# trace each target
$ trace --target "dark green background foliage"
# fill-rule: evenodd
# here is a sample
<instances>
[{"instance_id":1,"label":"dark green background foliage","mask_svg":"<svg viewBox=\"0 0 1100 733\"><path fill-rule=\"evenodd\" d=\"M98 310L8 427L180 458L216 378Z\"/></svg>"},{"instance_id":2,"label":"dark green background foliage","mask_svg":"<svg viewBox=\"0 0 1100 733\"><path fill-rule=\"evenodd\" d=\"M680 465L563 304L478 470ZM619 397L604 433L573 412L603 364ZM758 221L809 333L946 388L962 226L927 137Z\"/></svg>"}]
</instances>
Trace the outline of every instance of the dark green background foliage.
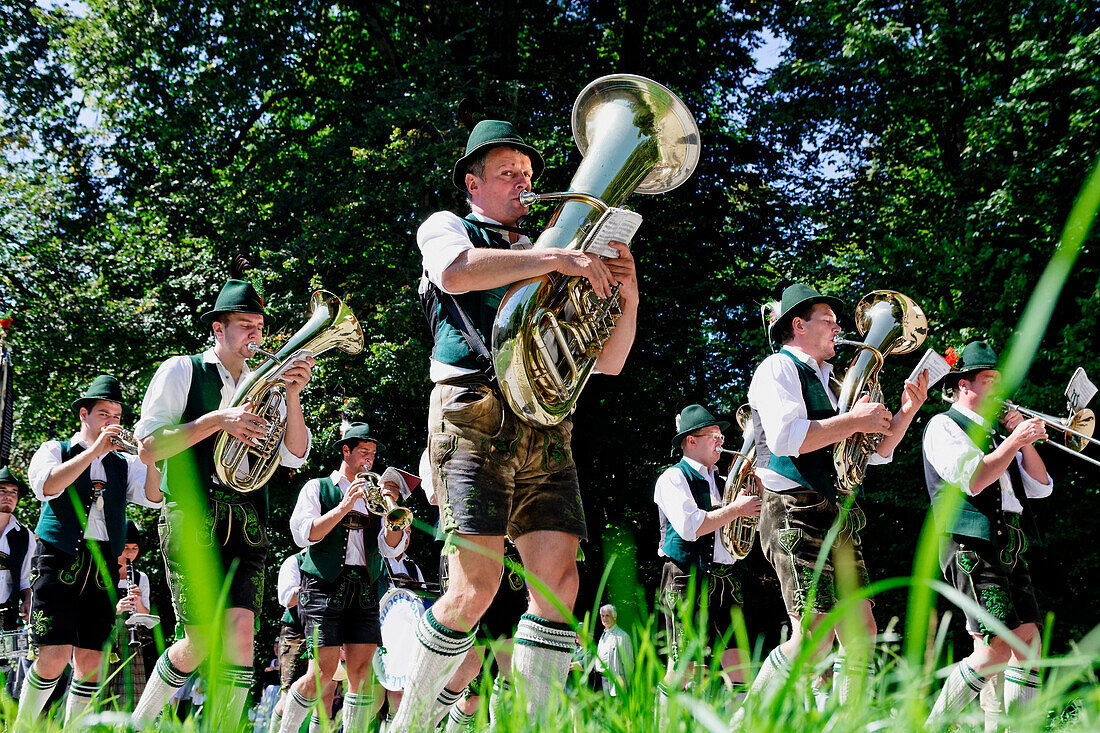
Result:
<instances>
[{"instance_id":1,"label":"dark green background foliage","mask_svg":"<svg viewBox=\"0 0 1100 733\"><path fill-rule=\"evenodd\" d=\"M15 466L22 470L42 440L68 436L76 426L66 407L85 383L101 371L120 375L135 409L154 368L168 355L195 352L210 341L196 317L208 307L234 253L246 253L271 312L271 333L296 331L310 290L321 285L347 298L368 334L364 354L322 359L304 398L316 445L305 477L332 469L327 447L342 413L365 417L390 446L382 461L414 470L425 438L428 336L415 294L420 265L414 230L431 211L464 205L448 178L471 124L487 116L514 120L548 157L541 190L564 188L581 159L570 140L568 112L581 86L600 75L625 71L655 78L678 92L699 119L704 149L695 177L674 193L630 200L646 219L635 245L643 295L639 337L623 376L594 378L581 400L574 431L592 538L587 548L585 591L593 591L608 552L622 554L610 590L628 618L649 602L658 574L652 482L666 463L674 413L691 400L728 415L743 401L753 368L766 352L757 310L777 286L802 278L852 303L872 288L900 289L925 307L938 350L980 334L1004 348L1098 150L1100 8L1077 0L888 3L822 0L803 2L562 2L380 3L90 2L78 13L43 10L34 0L12 0L0 8L0 310L14 313L18 400ZM1030 555L1044 607L1055 613L1054 644L1058 650L1094 626L1098 591L1084 582L1097 562L1097 469L1047 450L1057 494L1040 509L1048 544ZM945 407L934 395L891 466L873 469L867 484L865 549L875 576L907 575L927 502L919 467L919 435L926 417ZM1093 336L1100 320L1094 235L1069 280L1019 402L1059 414L1066 380L1079 364L1100 378ZM257 644L265 657L275 632L274 569L292 545L286 523L301 477L279 477L274 486L274 545L268 607ZM791 43L777 67L753 73L763 27ZM766 582L757 591L755 626L774 629L783 614ZM884 379L891 408L914 357L892 358ZM880 625L905 607L899 592L877 600ZM434 547L419 535L414 553L432 576ZM413 504L422 519L432 515L420 496ZM20 513L32 520L38 507L26 500Z\"/></svg>"}]
</instances>

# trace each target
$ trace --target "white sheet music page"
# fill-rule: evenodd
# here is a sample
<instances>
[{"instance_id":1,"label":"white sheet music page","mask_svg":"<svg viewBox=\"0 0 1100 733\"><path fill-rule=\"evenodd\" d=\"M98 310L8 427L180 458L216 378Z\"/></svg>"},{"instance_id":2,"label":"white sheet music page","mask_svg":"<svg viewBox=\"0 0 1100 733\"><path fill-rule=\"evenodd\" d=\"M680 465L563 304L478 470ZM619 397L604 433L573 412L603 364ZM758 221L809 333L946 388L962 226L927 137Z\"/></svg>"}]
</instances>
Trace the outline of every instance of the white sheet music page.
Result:
<instances>
[{"instance_id":1,"label":"white sheet music page","mask_svg":"<svg viewBox=\"0 0 1100 733\"><path fill-rule=\"evenodd\" d=\"M611 207L597 221L588 237L588 242L583 251L606 258L617 258L620 254L608 245L610 241L618 241L629 245L632 238L640 226L642 219L641 215L636 212L627 209Z\"/></svg>"},{"instance_id":2,"label":"white sheet music page","mask_svg":"<svg viewBox=\"0 0 1100 733\"><path fill-rule=\"evenodd\" d=\"M1072 376L1070 380L1065 393L1072 412L1079 411L1089 404L1098 391L1097 387L1090 381L1082 367L1078 367Z\"/></svg>"},{"instance_id":3,"label":"white sheet music page","mask_svg":"<svg viewBox=\"0 0 1100 733\"><path fill-rule=\"evenodd\" d=\"M916 384L921 372L928 369L929 375L928 385L930 386L936 383L952 369L947 361L938 353L932 349L928 349L909 376L906 381L910 383Z\"/></svg>"}]
</instances>

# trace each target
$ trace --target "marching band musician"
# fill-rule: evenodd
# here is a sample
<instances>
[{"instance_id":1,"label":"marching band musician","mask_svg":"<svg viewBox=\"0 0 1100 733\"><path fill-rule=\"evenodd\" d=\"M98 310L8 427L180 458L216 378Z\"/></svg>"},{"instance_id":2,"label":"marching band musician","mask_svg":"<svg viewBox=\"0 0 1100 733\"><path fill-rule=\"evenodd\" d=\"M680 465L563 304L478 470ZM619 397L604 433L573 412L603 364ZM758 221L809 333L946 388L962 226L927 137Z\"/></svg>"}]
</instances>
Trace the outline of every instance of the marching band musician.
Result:
<instances>
[{"instance_id":1,"label":"marching band musician","mask_svg":"<svg viewBox=\"0 0 1100 733\"><path fill-rule=\"evenodd\" d=\"M214 472L214 448L222 431L247 445L257 445L269 428L268 422L250 410L251 404L230 407L236 389L249 377L250 345L261 343L265 319L263 303L251 282L230 278L220 290L214 308L201 317L214 334L214 347L197 355L171 357L159 366L147 389L135 435L140 442L141 457L148 465L163 461L166 502L159 527L176 618L184 625L184 635L160 657L134 712L134 724L139 728L156 717L207 655L214 609L194 599L180 552L182 546L213 545L223 576L235 564L225 613L220 683L229 689L225 721L239 719L253 678L253 639L255 620L262 597L264 566L267 554L267 488L243 494L222 485ZM285 382L285 432L277 450L283 467L295 470L307 460L312 438L302 416L300 393L310 379L313 358L296 361L280 378ZM206 503L205 517L192 517L193 524L202 527L203 537L185 533L183 511L175 497Z\"/></svg>"},{"instance_id":2,"label":"marching band musician","mask_svg":"<svg viewBox=\"0 0 1100 733\"><path fill-rule=\"evenodd\" d=\"M586 532L578 481L570 445L571 421L540 430L524 425L506 406L484 362L495 310L511 283L554 272L585 277L597 296L608 298L618 283L623 314L595 364L600 373L615 374L622 369L634 339L639 298L633 258L624 244L612 242L620 257L606 260L574 249L536 248L515 226L529 211L518 200L545 167L540 153L522 140L510 122L484 119L471 131L464 156L456 163L451 181L466 194L472 212L465 219L447 211L434 213L417 231L425 271L419 289L434 339L430 376L434 384L429 411L429 452L446 535L464 540L453 545L450 588L421 618L406 691L394 725L405 730L417 721L426 726L435 700L474 640L474 629L493 598L500 582L505 535L515 542L526 570L541 579L566 608L571 608L578 590L577 549ZM526 682L531 712L547 704L551 689L563 685L576 641L564 615L546 598L535 591L517 632L513 671Z\"/></svg>"},{"instance_id":3,"label":"marching band musician","mask_svg":"<svg viewBox=\"0 0 1100 733\"><path fill-rule=\"evenodd\" d=\"M290 521L293 538L306 551L301 564L301 585L298 602L310 658L306 672L292 684L285 704L280 731L296 733L316 699L319 689L332 679L344 650L349 687L343 701L343 728L349 731L365 730L372 706L371 683L371 661L381 638L378 597L375 584L383 572L383 559L400 556L409 541L404 531L386 529L378 516L368 513L365 501L365 480L356 475L370 470L382 445L364 423L353 423L331 447L341 453L341 467L325 478L309 480L301 490ZM388 481L382 485L382 492L396 502L399 496L399 483Z\"/></svg>"},{"instance_id":4,"label":"marching band musician","mask_svg":"<svg viewBox=\"0 0 1100 733\"><path fill-rule=\"evenodd\" d=\"M20 498L27 492L27 488L11 471L9 467L0 467L0 630L13 633L28 619L31 599L30 576L33 554L32 533L15 518L14 512ZM18 691L17 679L22 675L21 659L0 659L0 671L6 675L8 692L14 697Z\"/></svg>"},{"instance_id":5,"label":"marching band musician","mask_svg":"<svg viewBox=\"0 0 1100 733\"><path fill-rule=\"evenodd\" d=\"M116 615L120 617L131 613L150 614L150 584L148 575L134 567L133 572L136 582L131 585L129 577L131 564L135 563L141 551L141 541L140 530L132 520L127 520L126 539L122 553L118 558L116 585L120 595L116 604ZM116 698L120 709L130 710L144 689L147 678L143 644L130 652L126 651L131 631L125 624L119 622L116 626L115 642L120 663L125 663L125 668L113 674L110 684L111 695ZM144 629L139 627L133 632L140 634Z\"/></svg>"},{"instance_id":6,"label":"marching band musician","mask_svg":"<svg viewBox=\"0 0 1100 733\"><path fill-rule=\"evenodd\" d=\"M697 582L693 619L706 614L711 638L720 640L731 625L733 607L742 603L741 586L732 574L734 559L715 534L738 517L759 516L761 498L741 492L730 504L723 506L721 494L716 483L716 467L729 423L715 419L705 407L694 403L684 408L677 418L677 432L672 441L673 448L682 450L682 460L664 471L657 480L654 493L664 537L658 553L665 558L659 591L669 648L668 670L662 685L662 698L667 695L668 686L674 684L674 668L681 652L683 631L680 624L680 614L687 597L689 582L694 574ZM721 666L736 687L742 687L745 681L738 649L730 648L724 652Z\"/></svg>"},{"instance_id":7,"label":"marching band musician","mask_svg":"<svg viewBox=\"0 0 1100 733\"><path fill-rule=\"evenodd\" d=\"M779 577L783 600L792 623L792 637L775 648L763 663L750 691L751 700L771 693L781 685L790 667L788 662L837 601L837 576L849 567L856 583L866 585L867 577L859 533L867 522L861 508L837 495L837 472L832 459L833 445L859 432L884 436L869 464L887 463L927 396L927 371L921 373L916 384L906 382L900 411L893 415L885 405L862 398L846 413L838 414L831 357L835 356L834 338L841 332L836 319L844 304L801 283L785 288L780 302L773 306L769 337L783 348L765 359L756 370L748 392L755 427L757 452L756 472L765 488L758 531L763 551ZM843 659L845 648L869 649L878 631L869 598L858 603L856 631L842 624L826 633L824 645L811 653L816 660L830 649L835 636L842 646L834 667L834 690L841 705L860 689L867 689L874 667L867 658L860 664ZM815 566L827 533L840 524L831 552L815 581ZM810 614L809 625L803 626L804 615ZM744 706L737 712L738 720L744 715Z\"/></svg>"},{"instance_id":8,"label":"marching band musician","mask_svg":"<svg viewBox=\"0 0 1100 733\"><path fill-rule=\"evenodd\" d=\"M1025 658L1002 637L986 627L982 619L966 610L966 628L974 640L973 653L952 667L928 721L938 721L965 708L986 685L989 678L1003 668L1005 711L1034 699L1040 680L1037 670L1039 627L1042 620L1024 553L1029 539L1037 539L1028 501L1051 495L1053 483L1033 443L1048 438L1041 418L1024 419L1017 410L1007 410L1002 421L1011 434L1003 440L990 435L988 422L978 413L984 398L995 391L1000 378L995 351L983 340L965 345L952 371L943 378L943 388L952 401L951 408L928 421L923 443L924 474L934 509L943 492L957 486L963 493L961 508L941 547L941 567L946 581L1009 629L1014 637L1034 650ZM985 431L986 439L975 444L971 430L975 428Z\"/></svg>"},{"instance_id":9,"label":"marching band musician","mask_svg":"<svg viewBox=\"0 0 1100 733\"><path fill-rule=\"evenodd\" d=\"M30 628L31 644L38 647L38 656L23 683L17 720L27 723L37 718L71 659L74 672L66 703L65 722L67 726L84 712L98 688L104 646L114 629L115 605L111 599L114 582L109 569L123 550L126 539L126 501L154 508L161 506L163 498L156 469L149 470L135 455L119 452L117 443L123 409L122 386L115 377L101 374L71 406L80 421L80 430L67 441L46 441L32 457L29 470L29 485L43 506L35 532L38 538L33 568Z\"/></svg>"}]
</instances>

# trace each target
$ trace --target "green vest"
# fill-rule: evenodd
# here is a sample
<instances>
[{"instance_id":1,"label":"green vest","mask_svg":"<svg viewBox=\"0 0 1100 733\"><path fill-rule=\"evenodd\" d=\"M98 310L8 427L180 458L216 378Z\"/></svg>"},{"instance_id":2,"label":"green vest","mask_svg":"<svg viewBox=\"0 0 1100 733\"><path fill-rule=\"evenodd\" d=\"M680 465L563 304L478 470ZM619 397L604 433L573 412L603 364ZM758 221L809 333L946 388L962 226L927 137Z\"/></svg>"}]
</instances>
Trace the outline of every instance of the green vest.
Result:
<instances>
[{"instance_id":1,"label":"green vest","mask_svg":"<svg viewBox=\"0 0 1100 733\"><path fill-rule=\"evenodd\" d=\"M60 495L44 503L35 532L38 537L65 552L74 555L79 550L86 524L87 513L93 502L93 488L89 467ZM128 468L125 460L113 451L103 456L102 463L106 477L106 486L102 495L104 517L113 558L117 558L121 553L125 544L126 526L125 506L127 497ZM69 461L77 452L68 440L61 444L61 463ZM74 508L74 500L83 507L85 519L81 521Z\"/></svg>"},{"instance_id":2,"label":"green vest","mask_svg":"<svg viewBox=\"0 0 1100 733\"><path fill-rule=\"evenodd\" d=\"M699 539L691 541L680 536L669 521L666 527L665 538L662 548L665 554L685 569L695 568L704 571L709 568L713 560L715 534L712 532ZM691 494L697 506L705 511L710 511L713 507L710 492L710 486L706 478L688 464L687 459L683 459L673 467L680 470L687 480Z\"/></svg>"},{"instance_id":3,"label":"green vest","mask_svg":"<svg viewBox=\"0 0 1100 733\"><path fill-rule=\"evenodd\" d=\"M432 358L438 362L463 368L479 370L484 368L472 352L458 325L440 300L441 292L430 282L420 299L434 339ZM452 296L470 320L484 343L491 348L492 328L498 307L509 285L488 290L468 292ZM508 242L502 237L472 223L471 218L462 219L471 243L478 248L510 249Z\"/></svg>"},{"instance_id":4,"label":"green vest","mask_svg":"<svg viewBox=\"0 0 1100 733\"><path fill-rule=\"evenodd\" d=\"M1002 546L1012 542L1012 530L1006 525L1016 521L1015 514L1003 512L1001 491L997 482L973 496L964 493L960 510L949 533L984 540ZM1023 523L1022 529L1034 542L1040 539L1031 513L1019 466L1014 458L1006 472L1014 492L1024 510L1020 518ZM942 491L946 484L925 456L923 460L927 488L935 511ZM949 409L944 414L959 426L969 438L972 428L978 427L975 422L957 410ZM996 447L992 435L987 433L984 444L978 447L986 454Z\"/></svg>"},{"instance_id":5,"label":"green vest","mask_svg":"<svg viewBox=\"0 0 1100 733\"><path fill-rule=\"evenodd\" d=\"M216 476L213 453L221 431L217 431L198 443L165 460L162 470L162 488L167 502L171 502L174 493L199 488L206 497L232 504L251 502L257 509L261 522L266 524L268 508L268 491L266 486L249 494L243 494L221 486ZM187 424L206 414L220 409L222 380L216 364L204 362L202 354L189 356L192 368L192 378L180 424Z\"/></svg>"},{"instance_id":6,"label":"green vest","mask_svg":"<svg viewBox=\"0 0 1100 733\"><path fill-rule=\"evenodd\" d=\"M334 528L319 541L306 549L300 566L302 571L333 583L343 569L348 539L350 531L342 524ZM375 581L383 571L383 560L376 547L370 540L378 532L380 519L376 521L374 515L368 515L371 519L362 530L364 539L364 553L366 557L366 566L371 582ZM322 516L338 505L343 497L343 493L329 477L319 479L319 497Z\"/></svg>"},{"instance_id":7,"label":"green vest","mask_svg":"<svg viewBox=\"0 0 1100 733\"><path fill-rule=\"evenodd\" d=\"M30 548L30 533L28 529L18 523L13 515L8 522L16 522L16 526L9 530L7 536L10 550L6 553L0 552L0 568L10 571L11 583L10 594L8 599L0 604L0 630L13 630L19 627L20 623L18 611L22 598L20 588L23 563Z\"/></svg>"},{"instance_id":8,"label":"green vest","mask_svg":"<svg viewBox=\"0 0 1100 733\"><path fill-rule=\"evenodd\" d=\"M761 420L754 410L754 423L756 434L757 466L768 469L805 487L813 489L830 501L836 502L836 472L833 462L833 446L825 446L814 451L796 456L776 456L769 452ZM808 419L812 421L834 417L838 414L815 371L785 348L779 351L793 361L797 368Z\"/></svg>"}]
</instances>

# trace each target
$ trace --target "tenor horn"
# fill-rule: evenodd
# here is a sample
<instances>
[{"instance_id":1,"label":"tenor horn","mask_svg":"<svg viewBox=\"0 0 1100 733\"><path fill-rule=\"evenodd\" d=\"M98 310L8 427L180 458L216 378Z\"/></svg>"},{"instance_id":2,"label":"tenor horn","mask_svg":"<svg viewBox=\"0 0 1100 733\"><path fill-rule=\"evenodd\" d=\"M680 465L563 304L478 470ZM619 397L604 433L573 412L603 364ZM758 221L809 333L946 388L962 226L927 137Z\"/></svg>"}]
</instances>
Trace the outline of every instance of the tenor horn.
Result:
<instances>
[{"instance_id":1,"label":"tenor horn","mask_svg":"<svg viewBox=\"0 0 1100 733\"><path fill-rule=\"evenodd\" d=\"M674 189L689 178L700 159L699 130L690 111L674 93L656 82L640 76L620 74L601 77L584 88L572 106L572 134L583 159L566 192L522 194L519 200L527 206L540 201L561 202L533 247L586 250L593 241L598 220L609 210L622 204L631 193L656 194ZM500 303L493 326L492 357L496 375L506 401L520 419L538 428L560 424L570 413L620 315L617 290L607 299L598 298L587 279L553 273L513 284Z\"/></svg>"},{"instance_id":2,"label":"tenor horn","mask_svg":"<svg viewBox=\"0 0 1100 733\"><path fill-rule=\"evenodd\" d=\"M756 452L754 423L750 406L746 404L740 407L736 414L736 420L743 433L743 441L740 450L736 451L722 449L723 453L732 454L733 460L723 488L722 506L730 505L740 493L757 497L760 493L754 468ZM759 521L759 516L740 516L719 529L719 538L722 544L735 560L742 560L751 552L756 535Z\"/></svg>"},{"instance_id":3,"label":"tenor horn","mask_svg":"<svg viewBox=\"0 0 1100 733\"><path fill-rule=\"evenodd\" d=\"M265 357L265 362L250 374L234 395L230 407L251 403L252 411L266 421L268 432L254 444L248 444L223 431L219 437L214 450L215 471L222 484L241 493L248 493L263 488L280 464L278 450L286 429L285 406L286 399L285 384L281 377L295 362L307 357L317 358L334 347L349 354L357 354L362 350L365 339L360 325L352 311L341 299L326 291L318 290L311 295L309 320L284 345L277 353L266 352L256 344L248 345L251 350ZM243 467L247 457L247 471Z\"/></svg>"}]
</instances>

